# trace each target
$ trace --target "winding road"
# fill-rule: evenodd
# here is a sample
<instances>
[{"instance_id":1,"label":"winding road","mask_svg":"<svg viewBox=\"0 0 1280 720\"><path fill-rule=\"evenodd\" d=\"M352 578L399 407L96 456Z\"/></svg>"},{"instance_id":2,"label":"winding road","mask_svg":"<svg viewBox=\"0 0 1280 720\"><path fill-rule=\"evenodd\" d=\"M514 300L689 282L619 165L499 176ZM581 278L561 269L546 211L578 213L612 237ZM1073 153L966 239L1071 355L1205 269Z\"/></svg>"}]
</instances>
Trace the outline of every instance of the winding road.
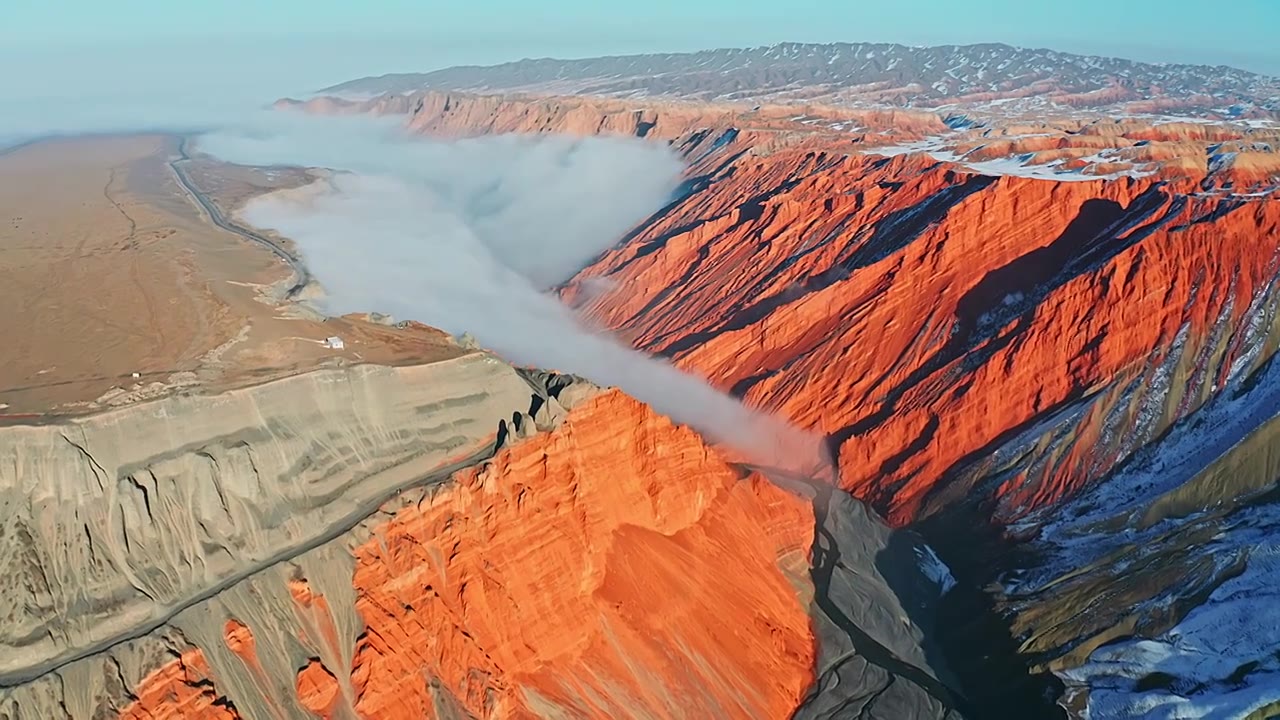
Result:
<instances>
[{"instance_id":1,"label":"winding road","mask_svg":"<svg viewBox=\"0 0 1280 720\"><path fill-rule=\"evenodd\" d=\"M206 194L198 190L183 166L192 159L188 150L189 138L183 137L179 147L179 157L168 163L182 188L203 211L214 225L222 229L235 234L249 241L263 246L286 262L294 273L294 281L285 294L285 299L293 299L309 284L311 277L301 259L276 242L246 227L227 219Z\"/></svg>"}]
</instances>

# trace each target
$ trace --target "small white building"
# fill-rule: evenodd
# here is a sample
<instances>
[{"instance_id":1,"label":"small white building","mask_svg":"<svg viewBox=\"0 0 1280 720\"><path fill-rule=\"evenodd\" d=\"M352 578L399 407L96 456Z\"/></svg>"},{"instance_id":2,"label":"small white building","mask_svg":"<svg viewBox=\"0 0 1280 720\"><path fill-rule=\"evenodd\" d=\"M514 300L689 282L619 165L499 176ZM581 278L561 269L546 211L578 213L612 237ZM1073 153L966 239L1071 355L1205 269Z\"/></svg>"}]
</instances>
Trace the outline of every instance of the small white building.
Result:
<instances>
[{"instance_id":1,"label":"small white building","mask_svg":"<svg viewBox=\"0 0 1280 720\"><path fill-rule=\"evenodd\" d=\"M326 339L323 344L328 348L334 350L340 350L344 349L345 345L342 339L336 336L331 336Z\"/></svg>"}]
</instances>

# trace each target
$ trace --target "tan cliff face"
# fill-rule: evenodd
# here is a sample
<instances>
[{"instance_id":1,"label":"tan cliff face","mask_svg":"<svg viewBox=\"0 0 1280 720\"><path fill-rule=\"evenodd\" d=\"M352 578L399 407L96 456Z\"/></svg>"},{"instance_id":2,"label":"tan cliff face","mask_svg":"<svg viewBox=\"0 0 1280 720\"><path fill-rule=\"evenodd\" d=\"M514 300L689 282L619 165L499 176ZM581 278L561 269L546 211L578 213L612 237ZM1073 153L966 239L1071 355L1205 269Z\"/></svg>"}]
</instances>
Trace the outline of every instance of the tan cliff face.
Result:
<instances>
[{"instance_id":1,"label":"tan cliff face","mask_svg":"<svg viewBox=\"0 0 1280 720\"><path fill-rule=\"evenodd\" d=\"M4 564L17 586L0 601L5 621L0 676L9 682L26 680L125 638L145 633L211 592L350 527L400 487L492 449L497 424L527 402L528 387L510 367L481 353L446 362L407 368L365 366L315 372L217 396L177 397L62 423L5 429L0 435L0 487L9 510L4 519Z\"/></svg>"},{"instance_id":2,"label":"tan cliff face","mask_svg":"<svg viewBox=\"0 0 1280 720\"><path fill-rule=\"evenodd\" d=\"M874 697L877 684L892 685L925 716L944 717L952 705L912 608L939 591L913 569L923 586L891 584L873 562L894 535L876 520L849 507L815 518L813 492L795 484L791 491L729 462L695 435L621 393L515 370L487 355L477 353L424 367L328 369L212 397L175 397L55 425L0 430L9 458L6 549L19 592L9 598L1 715L12 718L89 717L673 717L783 717L816 702L840 704L840 693ZM851 554L845 568L818 585L810 564L815 524L841 522L841 543L867 546L872 555ZM849 676L834 695L816 690L819 676L852 672L848 659L867 652L862 681ZM858 648L822 613L833 601L869 640ZM877 647L891 648L900 665L878 660Z\"/></svg>"}]
</instances>

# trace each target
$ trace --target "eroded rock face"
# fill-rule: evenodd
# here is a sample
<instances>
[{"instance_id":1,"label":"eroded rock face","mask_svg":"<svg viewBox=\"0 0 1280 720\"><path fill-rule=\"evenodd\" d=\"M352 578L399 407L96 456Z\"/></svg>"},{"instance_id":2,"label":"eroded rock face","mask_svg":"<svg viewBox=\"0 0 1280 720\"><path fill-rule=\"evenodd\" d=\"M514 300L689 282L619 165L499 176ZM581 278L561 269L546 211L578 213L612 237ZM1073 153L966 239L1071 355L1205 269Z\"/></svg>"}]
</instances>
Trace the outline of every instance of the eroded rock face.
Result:
<instances>
[{"instance_id":1,"label":"eroded rock face","mask_svg":"<svg viewBox=\"0 0 1280 720\"><path fill-rule=\"evenodd\" d=\"M796 149L730 160L705 186L657 217L569 285L563 295L601 325L626 334L638 346L708 375L716 385L829 435L839 453L842 484L899 524L934 513L959 497L993 498L1005 520L1046 505L1083 487L1211 396L1229 374L1246 372L1261 362L1274 315L1280 204L1197 195L1195 185L1143 179L1073 183L966 174L918 157L872 158Z\"/></svg>"},{"instance_id":2,"label":"eroded rock face","mask_svg":"<svg viewBox=\"0 0 1280 720\"><path fill-rule=\"evenodd\" d=\"M510 366L480 353L437 364L402 368L365 366L320 371L216 396L176 397L66 422L0 430L0 495L6 508L0 531L4 573L16 582L0 600L0 683L24 682L127 638L146 634L179 612L247 576L348 530L397 490L440 473L442 477L492 451L499 424L529 406L530 388Z\"/></svg>"},{"instance_id":3,"label":"eroded rock face","mask_svg":"<svg viewBox=\"0 0 1280 720\"><path fill-rule=\"evenodd\" d=\"M243 526L244 540L287 542L257 566L205 563L202 576L177 575L169 555L144 548L139 528L117 548L95 536L100 585L51 584L83 602L100 626L127 636L116 640L16 604L12 611L79 644L22 646L0 696L0 715L10 718L434 717L439 718L578 717L829 717L834 707L867 707L867 717L892 717L904 706L920 717L946 717L956 703L943 665L926 651L930 609L942 589L927 579L910 551L893 573L879 567L903 540L855 503L815 515L815 494L806 478L781 480L789 489L728 461L699 438L629 397L571 377L521 371L479 353L433 367L323 371L217 398L174 398L131 409L130 429L187 404L201 409L193 423L160 439L176 447L220 461L212 478L200 464L153 475L184 489L208 479ZM132 445L103 446L95 434L113 414L78 420L89 469L72 470L54 458L39 466L66 485L75 479L129 482L120 467L156 467L161 460L122 462L129 452L147 453L148 433ZM225 453L242 403L268 414L261 423L274 431L249 444L260 485L254 503L236 493L243 479ZM182 518L203 529L201 495L179 504L153 488L149 531L182 548ZM469 457L444 485L428 482L470 446L439 450L430 441L441 426L467 433L480 458L506 447L486 464ZM329 511L389 489L395 493L333 534ZM20 523L29 557L48 558L67 548ZM839 567L815 574L809 559L816 527L822 529L824 558L843 557ZM178 577L171 597L146 585L130 594L128 578ZM333 484L326 505L293 499L326 482ZM31 436L58 429L20 428L14 453L37 446ZM63 516L75 518L113 510L100 498ZM226 553L204 536L191 537L212 557ZM119 601L93 600L99 586ZM347 460L317 463L323 451ZM842 627L825 614L835 607Z\"/></svg>"},{"instance_id":4,"label":"eroded rock face","mask_svg":"<svg viewBox=\"0 0 1280 720\"><path fill-rule=\"evenodd\" d=\"M358 551L354 582L367 628L352 673L361 695L356 710L365 717L428 717L439 692L418 680L425 673L438 679L470 712L483 717L557 716L578 717L784 717L808 686L813 659L804 574L812 520L808 504L758 477L745 478L710 452L690 430L674 427L635 401L612 391L578 406L560 431L523 442L484 469L459 474L455 486L397 515Z\"/></svg>"},{"instance_id":5,"label":"eroded rock face","mask_svg":"<svg viewBox=\"0 0 1280 720\"><path fill-rule=\"evenodd\" d=\"M916 570L910 612L874 565L891 540L891 531L854 505L832 513L831 522L846 551L844 588L829 594L876 640L851 646L847 635L810 618L818 604L807 557L815 520L810 500L728 464L688 429L676 427L630 397L611 391L578 400L560 429L522 441L484 467L463 471L449 484L400 501L398 509L362 527L347 599L318 593L300 576L287 581L296 618L310 618L297 636L309 647L355 648L349 661L340 652L296 661L300 667L287 695L246 697L256 691L233 678L276 675L261 646L249 652L244 626L236 619L221 639L230 656L213 639L215 688L228 692L230 705L304 709L322 717L788 717L799 708L805 717L831 717L831 708L868 707L867 717L893 717L905 707L913 717L945 717L950 700L938 701L895 673L904 671L931 687L941 686L922 648L924 637L916 616L941 591ZM172 685L178 698L189 683L173 662L142 682L139 699L162 694L154 685ZM359 632L331 630L325 619L334 600L353 604L364 625ZM815 650L826 659L818 667L825 677L835 665L863 670L815 685ZM859 659L864 653L877 657L881 643L896 661L887 669ZM248 582L269 596L268 579L259 575Z\"/></svg>"}]
</instances>

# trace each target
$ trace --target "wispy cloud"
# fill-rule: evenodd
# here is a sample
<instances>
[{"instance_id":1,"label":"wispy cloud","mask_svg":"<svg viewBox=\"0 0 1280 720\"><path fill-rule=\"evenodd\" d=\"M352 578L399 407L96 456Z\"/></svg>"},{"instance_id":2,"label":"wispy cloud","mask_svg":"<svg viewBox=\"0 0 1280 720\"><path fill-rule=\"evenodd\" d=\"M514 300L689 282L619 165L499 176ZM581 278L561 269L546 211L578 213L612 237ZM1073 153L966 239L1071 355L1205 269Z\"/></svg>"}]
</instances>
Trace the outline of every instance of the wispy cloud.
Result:
<instances>
[{"instance_id":1,"label":"wispy cloud","mask_svg":"<svg viewBox=\"0 0 1280 720\"><path fill-rule=\"evenodd\" d=\"M682 164L666 147L633 139L506 136L446 142L407 137L394 122L363 118L319 119L279 113L266 122L227 129L202 138L199 148L238 163L319 166L340 170L322 186L264 196L243 211L247 222L278 231L297 242L309 267L327 291L323 304L328 312L379 311L427 323L457 334L466 332L513 362L580 374L602 384L616 385L679 421L750 453L756 461L811 469L819 454L817 439L745 407L700 379L584 327L569 309L544 290L568 277L668 199L680 179Z\"/></svg>"}]
</instances>

